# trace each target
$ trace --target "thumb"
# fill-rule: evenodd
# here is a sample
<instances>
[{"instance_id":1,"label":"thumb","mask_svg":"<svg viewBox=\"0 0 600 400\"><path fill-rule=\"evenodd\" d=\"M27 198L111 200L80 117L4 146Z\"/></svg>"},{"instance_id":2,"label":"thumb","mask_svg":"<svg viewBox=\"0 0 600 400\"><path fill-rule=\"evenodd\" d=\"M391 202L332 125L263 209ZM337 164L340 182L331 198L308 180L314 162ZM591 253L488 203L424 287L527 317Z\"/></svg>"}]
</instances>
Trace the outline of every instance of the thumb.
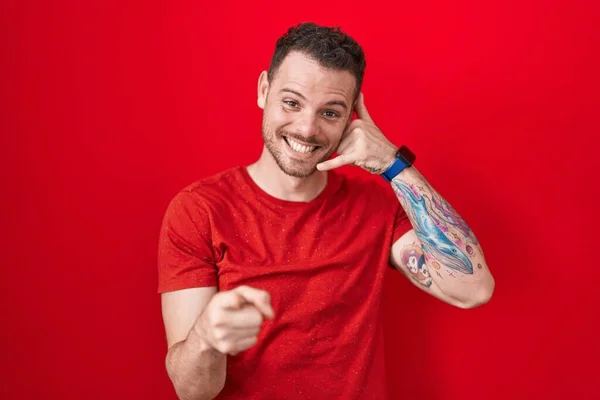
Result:
<instances>
[{"instance_id":1,"label":"thumb","mask_svg":"<svg viewBox=\"0 0 600 400\"><path fill-rule=\"evenodd\" d=\"M233 310L237 310L241 309L244 305L248 303L244 297L239 293L234 290L222 293L227 295L223 296L221 304L222 307Z\"/></svg>"},{"instance_id":2,"label":"thumb","mask_svg":"<svg viewBox=\"0 0 600 400\"><path fill-rule=\"evenodd\" d=\"M249 303L255 306L262 315L271 320L274 316L274 312L271 305L271 301L269 293L263 290L258 289L243 285L232 290L243 299L244 303Z\"/></svg>"}]
</instances>

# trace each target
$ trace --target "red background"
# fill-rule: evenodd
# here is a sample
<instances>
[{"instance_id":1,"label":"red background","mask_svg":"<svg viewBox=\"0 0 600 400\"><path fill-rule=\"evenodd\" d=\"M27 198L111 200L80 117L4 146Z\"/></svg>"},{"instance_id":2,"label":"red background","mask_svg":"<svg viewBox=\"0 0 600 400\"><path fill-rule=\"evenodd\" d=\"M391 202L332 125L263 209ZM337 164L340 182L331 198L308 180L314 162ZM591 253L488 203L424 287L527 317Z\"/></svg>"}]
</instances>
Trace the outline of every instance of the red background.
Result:
<instances>
[{"instance_id":1,"label":"red background","mask_svg":"<svg viewBox=\"0 0 600 400\"><path fill-rule=\"evenodd\" d=\"M156 287L156 240L161 219L169 199L186 184L234 165L251 163L261 154L260 111L256 105L256 82L260 71L268 66L276 38L290 25L307 20L341 26L363 44L368 62L364 87L365 101L377 124L392 141L409 145L419 156L418 168L467 220L480 240L497 283L495 296L487 306L469 311L455 309L425 295L390 269L385 294L387 359L391 397L411 399L600 398L599 377L597 268L599 158L598 154L598 8L591 2L527 1L410 2L400 5L344 2L200 3L123 1L101 2L3 1L1 6L2 86L1 138L2 306L0 397L4 399L174 399L164 368L165 342ZM348 167L346 173L364 173Z\"/></svg>"}]
</instances>

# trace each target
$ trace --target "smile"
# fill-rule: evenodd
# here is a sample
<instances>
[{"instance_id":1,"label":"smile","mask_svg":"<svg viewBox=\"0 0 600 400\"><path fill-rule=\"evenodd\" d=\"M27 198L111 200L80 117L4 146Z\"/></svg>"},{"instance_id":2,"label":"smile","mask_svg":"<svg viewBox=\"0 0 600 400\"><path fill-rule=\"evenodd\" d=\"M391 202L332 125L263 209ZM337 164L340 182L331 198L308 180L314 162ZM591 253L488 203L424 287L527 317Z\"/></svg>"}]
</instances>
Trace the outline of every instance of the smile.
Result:
<instances>
[{"instance_id":1,"label":"smile","mask_svg":"<svg viewBox=\"0 0 600 400\"><path fill-rule=\"evenodd\" d=\"M288 137L284 137L284 139L291 149L295 151L295 152L307 154L312 152L318 147L316 146L307 146L300 143L293 139Z\"/></svg>"}]
</instances>

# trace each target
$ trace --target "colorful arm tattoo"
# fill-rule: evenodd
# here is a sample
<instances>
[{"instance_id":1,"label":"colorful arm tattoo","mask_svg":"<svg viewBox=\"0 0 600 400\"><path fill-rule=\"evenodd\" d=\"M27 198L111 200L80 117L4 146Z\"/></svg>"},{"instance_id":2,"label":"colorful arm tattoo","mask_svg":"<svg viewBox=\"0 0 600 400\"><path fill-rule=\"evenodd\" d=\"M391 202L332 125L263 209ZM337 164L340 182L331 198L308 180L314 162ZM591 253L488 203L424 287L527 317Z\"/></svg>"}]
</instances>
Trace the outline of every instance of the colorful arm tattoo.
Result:
<instances>
[{"instance_id":1,"label":"colorful arm tattoo","mask_svg":"<svg viewBox=\"0 0 600 400\"><path fill-rule=\"evenodd\" d=\"M421 240L423 249L428 260L432 259L431 264L435 265L433 260L437 260L440 264L452 270L466 274L473 274L473 264L467 255L460 249L464 246L468 254L470 246L466 244L469 241L476 244L477 240L465 222L447 202L432 191L429 195L425 193L419 193L414 186L400 180L392 180L392 186L397 196L400 200L415 230L417 237ZM431 284L430 279L426 279L423 283L427 286ZM426 264L424 259L416 264ZM452 227L452 239L448 238ZM463 235L456 235L455 230ZM415 259L420 260L421 256ZM406 247L406 251L411 250ZM426 270L425 266L421 269Z\"/></svg>"}]
</instances>

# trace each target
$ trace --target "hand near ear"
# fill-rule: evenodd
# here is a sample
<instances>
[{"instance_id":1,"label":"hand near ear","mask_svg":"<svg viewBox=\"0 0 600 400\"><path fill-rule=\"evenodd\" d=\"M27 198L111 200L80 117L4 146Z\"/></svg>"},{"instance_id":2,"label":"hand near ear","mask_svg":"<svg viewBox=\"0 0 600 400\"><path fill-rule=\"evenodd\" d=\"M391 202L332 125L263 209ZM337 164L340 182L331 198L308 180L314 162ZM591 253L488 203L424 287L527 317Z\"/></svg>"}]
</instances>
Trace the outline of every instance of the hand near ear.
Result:
<instances>
[{"instance_id":1,"label":"hand near ear","mask_svg":"<svg viewBox=\"0 0 600 400\"><path fill-rule=\"evenodd\" d=\"M337 168L344 165L353 164L362 168L374 174L381 174L394 162L397 149L383 134L374 123L364 103L364 97L361 92L358 97L355 109L358 118L351 123L345 132L337 150L338 156L330 160L318 164L317 169L321 171L325 171Z\"/></svg>"}]
</instances>

